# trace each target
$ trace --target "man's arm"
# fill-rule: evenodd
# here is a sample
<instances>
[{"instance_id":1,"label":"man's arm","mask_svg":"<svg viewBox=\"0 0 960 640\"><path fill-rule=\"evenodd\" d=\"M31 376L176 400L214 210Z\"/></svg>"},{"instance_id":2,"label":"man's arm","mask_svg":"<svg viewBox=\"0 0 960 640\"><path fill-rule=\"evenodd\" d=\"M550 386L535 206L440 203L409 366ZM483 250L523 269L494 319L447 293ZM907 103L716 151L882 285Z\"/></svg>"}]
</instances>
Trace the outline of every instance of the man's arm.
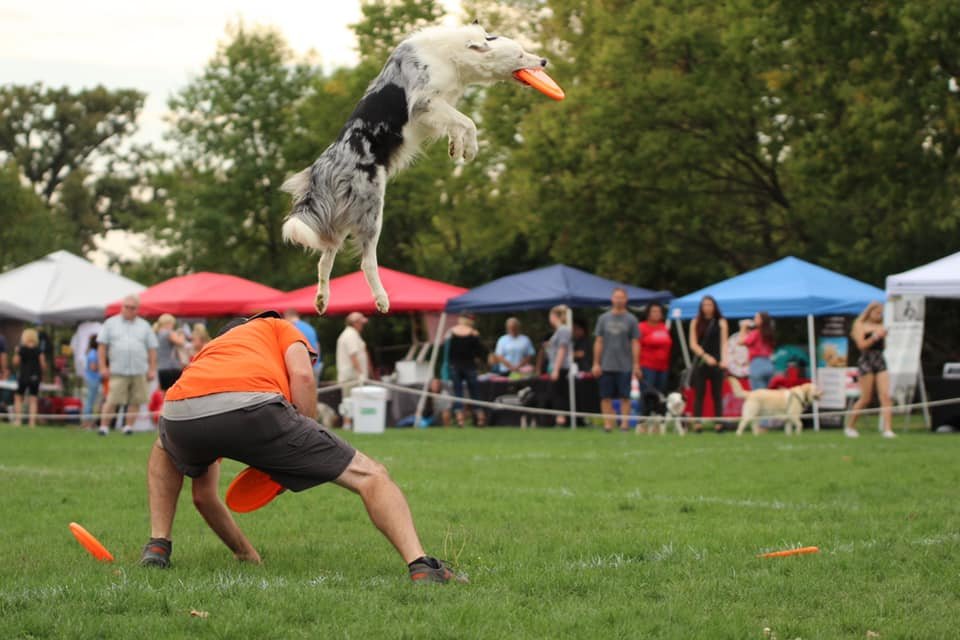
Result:
<instances>
[{"instance_id":1,"label":"man's arm","mask_svg":"<svg viewBox=\"0 0 960 640\"><path fill-rule=\"evenodd\" d=\"M632 339L632 345L633 367L634 376L641 380L642 377L642 372L639 365L640 351L640 341L637 339Z\"/></svg>"},{"instance_id":2,"label":"man's arm","mask_svg":"<svg viewBox=\"0 0 960 640\"><path fill-rule=\"evenodd\" d=\"M603 337L598 335L595 339L593 351L593 365L592 369L595 376L599 376L602 371L600 363L601 363L603 347Z\"/></svg>"},{"instance_id":3,"label":"man's arm","mask_svg":"<svg viewBox=\"0 0 960 640\"><path fill-rule=\"evenodd\" d=\"M301 414L309 418L316 419L317 411L317 396L316 385L308 349L302 342L295 342L288 347L284 356L291 393L291 402Z\"/></svg>"},{"instance_id":4,"label":"man's arm","mask_svg":"<svg viewBox=\"0 0 960 640\"><path fill-rule=\"evenodd\" d=\"M98 360L98 367L102 377L107 378L109 377L109 369L107 365L107 347L104 343L99 343L97 348Z\"/></svg>"},{"instance_id":5,"label":"man's arm","mask_svg":"<svg viewBox=\"0 0 960 640\"><path fill-rule=\"evenodd\" d=\"M152 380L156 377L157 367L157 348L148 348L148 366L147 379Z\"/></svg>"}]
</instances>

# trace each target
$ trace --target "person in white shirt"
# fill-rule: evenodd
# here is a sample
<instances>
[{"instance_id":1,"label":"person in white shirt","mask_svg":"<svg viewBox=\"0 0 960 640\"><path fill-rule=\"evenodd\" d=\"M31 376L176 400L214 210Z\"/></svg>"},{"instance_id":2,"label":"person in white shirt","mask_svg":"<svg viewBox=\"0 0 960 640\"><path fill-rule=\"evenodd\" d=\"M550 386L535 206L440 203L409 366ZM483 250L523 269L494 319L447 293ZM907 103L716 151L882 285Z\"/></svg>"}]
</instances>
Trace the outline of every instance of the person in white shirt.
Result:
<instances>
[{"instance_id":1,"label":"person in white shirt","mask_svg":"<svg viewBox=\"0 0 960 640\"><path fill-rule=\"evenodd\" d=\"M498 339L494 353L491 358L495 372L505 375L521 372L522 368L531 365L536 352L529 337L520 333L521 326L518 318L512 317L507 319L505 327L506 333Z\"/></svg>"},{"instance_id":2,"label":"person in white shirt","mask_svg":"<svg viewBox=\"0 0 960 640\"><path fill-rule=\"evenodd\" d=\"M362 313L352 312L346 316L346 326L337 339L336 354L337 380L342 386L342 393L344 398L349 397L350 391L368 377L369 367L366 344L361 335L362 330L368 320ZM350 425L350 419L345 416L344 423L345 428Z\"/></svg>"}]
</instances>

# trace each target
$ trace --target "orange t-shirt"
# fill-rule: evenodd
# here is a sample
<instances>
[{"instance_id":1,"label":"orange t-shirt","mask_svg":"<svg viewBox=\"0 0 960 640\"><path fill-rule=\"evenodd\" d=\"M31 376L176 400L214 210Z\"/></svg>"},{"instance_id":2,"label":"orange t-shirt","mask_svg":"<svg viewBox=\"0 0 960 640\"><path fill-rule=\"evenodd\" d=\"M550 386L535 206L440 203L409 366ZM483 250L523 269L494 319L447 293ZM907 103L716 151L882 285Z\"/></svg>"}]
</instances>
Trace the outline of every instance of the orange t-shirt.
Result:
<instances>
[{"instance_id":1,"label":"orange t-shirt","mask_svg":"<svg viewBox=\"0 0 960 640\"><path fill-rule=\"evenodd\" d=\"M285 362L285 354L289 346L297 342L302 343L313 353L305 336L290 321L274 318L258 318L236 327L208 343L184 369L178 381L167 391L165 399L173 401L226 392L273 392L283 395L287 400L291 400L289 380Z\"/></svg>"}]
</instances>

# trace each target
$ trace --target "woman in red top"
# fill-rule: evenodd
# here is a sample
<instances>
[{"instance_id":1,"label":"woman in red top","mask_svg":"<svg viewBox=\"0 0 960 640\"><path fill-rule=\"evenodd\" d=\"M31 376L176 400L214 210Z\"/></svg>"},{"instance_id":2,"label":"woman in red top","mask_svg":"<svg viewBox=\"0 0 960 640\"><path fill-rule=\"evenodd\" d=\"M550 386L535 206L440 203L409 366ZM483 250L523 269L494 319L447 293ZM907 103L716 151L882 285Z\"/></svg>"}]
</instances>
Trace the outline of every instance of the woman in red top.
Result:
<instances>
[{"instance_id":1,"label":"woman in red top","mask_svg":"<svg viewBox=\"0 0 960 640\"><path fill-rule=\"evenodd\" d=\"M764 311L756 313L752 321L747 319L740 320L740 343L747 346L749 358L749 377L751 389L767 389L774 374L774 369L771 358L775 347L775 341L773 329L773 322L768 313Z\"/></svg>"},{"instance_id":2,"label":"woman in red top","mask_svg":"<svg viewBox=\"0 0 960 640\"><path fill-rule=\"evenodd\" d=\"M665 317L664 307L659 303L653 302L647 308L646 320L639 322L640 348L639 363L641 374L641 381L644 387L655 389L662 394L666 393L667 389L672 343L672 338L668 328L664 321Z\"/></svg>"}]
</instances>

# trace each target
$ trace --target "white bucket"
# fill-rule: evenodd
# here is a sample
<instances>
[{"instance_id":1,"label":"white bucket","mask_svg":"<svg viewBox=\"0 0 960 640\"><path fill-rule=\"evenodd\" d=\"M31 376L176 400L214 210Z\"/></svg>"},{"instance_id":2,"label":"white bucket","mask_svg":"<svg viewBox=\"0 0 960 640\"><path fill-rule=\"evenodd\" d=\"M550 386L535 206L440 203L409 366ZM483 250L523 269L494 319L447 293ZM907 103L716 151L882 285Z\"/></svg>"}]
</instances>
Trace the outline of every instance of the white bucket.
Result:
<instances>
[{"instance_id":1,"label":"white bucket","mask_svg":"<svg viewBox=\"0 0 960 640\"><path fill-rule=\"evenodd\" d=\"M353 389L350 395L353 417L353 432L358 433L384 433L386 424L386 409L388 394L387 390L380 387L370 386L361 386Z\"/></svg>"}]
</instances>

